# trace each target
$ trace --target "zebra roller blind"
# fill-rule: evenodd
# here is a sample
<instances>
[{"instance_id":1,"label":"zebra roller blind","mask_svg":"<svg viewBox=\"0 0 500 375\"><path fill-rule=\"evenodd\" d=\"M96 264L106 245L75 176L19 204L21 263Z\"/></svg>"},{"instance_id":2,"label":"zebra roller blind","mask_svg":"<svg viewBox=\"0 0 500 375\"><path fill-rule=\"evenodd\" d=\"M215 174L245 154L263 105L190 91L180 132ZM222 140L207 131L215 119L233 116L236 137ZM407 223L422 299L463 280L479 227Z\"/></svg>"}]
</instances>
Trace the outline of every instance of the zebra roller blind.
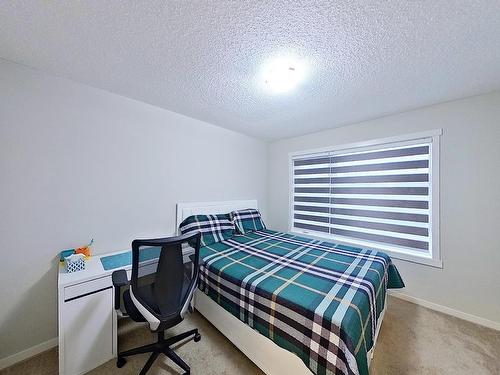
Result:
<instances>
[{"instance_id":1,"label":"zebra roller blind","mask_svg":"<svg viewBox=\"0 0 500 375\"><path fill-rule=\"evenodd\" d=\"M430 170L432 141L427 139L410 142L372 147L368 149L355 149L296 156L292 158L293 168L293 180L292 231L321 235L340 240L361 244L376 245L380 248L395 249L405 249L420 253L430 252L431 231L431 175Z\"/></svg>"}]
</instances>

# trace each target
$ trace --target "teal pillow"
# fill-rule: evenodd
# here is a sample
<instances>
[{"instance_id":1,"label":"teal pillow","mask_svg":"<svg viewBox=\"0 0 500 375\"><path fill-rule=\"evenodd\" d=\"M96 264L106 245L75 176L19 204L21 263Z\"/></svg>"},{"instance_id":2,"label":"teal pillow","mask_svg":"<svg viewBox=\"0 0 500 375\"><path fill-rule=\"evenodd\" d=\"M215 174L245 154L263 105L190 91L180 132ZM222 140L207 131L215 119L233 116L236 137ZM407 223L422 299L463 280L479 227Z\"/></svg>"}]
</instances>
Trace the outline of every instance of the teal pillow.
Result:
<instances>
[{"instance_id":1,"label":"teal pillow","mask_svg":"<svg viewBox=\"0 0 500 375\"><path fill-rule=\"evenodd\" d=\"M200 243L201 247L205 246L228 239L234 235L234 225L230 218L230 216L226 214L219 214L215 215L194 215L187 218L181 223L179 227L181 234L192 234L201 232L201 238Z\"/></svg>"},{"instance_id":2,"label":"teal pillow","mask_svg":"<svg viewBox=\"0 0 500 375\"><path fill-rule=\"evenodd\" d=\"M258 231L266 229L266 228L259 210L255 209L245 209L231 212L231 218L235 226L237 233L242 234L254 231Z\"/></svg>"}]
</instances>

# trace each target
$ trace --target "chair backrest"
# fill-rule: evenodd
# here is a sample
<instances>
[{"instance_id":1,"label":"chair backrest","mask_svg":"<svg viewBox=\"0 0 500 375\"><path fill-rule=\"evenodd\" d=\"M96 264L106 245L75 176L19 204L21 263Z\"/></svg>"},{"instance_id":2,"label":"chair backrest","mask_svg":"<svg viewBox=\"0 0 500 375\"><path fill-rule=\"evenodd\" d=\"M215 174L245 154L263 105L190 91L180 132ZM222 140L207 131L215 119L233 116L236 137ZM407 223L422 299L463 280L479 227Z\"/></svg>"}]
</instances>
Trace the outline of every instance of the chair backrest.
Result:
<instances>
[{"instance_id":1,"label":"chair backrest","mask_svg":"<svg viewBox=\"0 0 500 375\"><path fill-rule=\"evenodd\" d=\"M132 264L131 291L136 305L151 325L151 320L157 322L154 326L156 330L164 329L172 324L176 324L184 317L195 290L199 274L199 263L200 233L167 238L135 240L132 243ZM183 244L189 244L194 250L194 259L190 268L184 265ZM141 307L147 310L142 312Z\"/></svg>"}]
</instances>

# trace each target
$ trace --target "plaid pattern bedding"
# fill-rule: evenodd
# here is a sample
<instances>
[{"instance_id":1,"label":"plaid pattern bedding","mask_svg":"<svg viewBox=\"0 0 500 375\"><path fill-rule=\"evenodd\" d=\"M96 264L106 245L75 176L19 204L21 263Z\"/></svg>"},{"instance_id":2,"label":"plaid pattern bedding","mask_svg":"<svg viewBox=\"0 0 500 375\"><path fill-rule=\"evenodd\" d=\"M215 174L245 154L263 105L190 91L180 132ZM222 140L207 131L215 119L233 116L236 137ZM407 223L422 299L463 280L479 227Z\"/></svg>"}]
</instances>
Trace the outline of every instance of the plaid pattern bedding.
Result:
<instances>
[{"instance_id":1,"label":"plaid pattern bedding","mask_svg":"<svg viewBox=\"0 0 500 375\"><path fill-rule=\"evenodd\" d=\"M181 234L192 234L201 232L201 238L200 242L201 246L205 246L230 238L234 235L234 225L229 216L225 214L218 214L216 215L196 215L190 216L183 221L179 226Z\"/></svg>"},{"instance_id":2,"label":"plaid pattern bedding","mask_svg":"<svg viewBox=\"0 0 500 375\"><path fill-rule=\"evenodd\" d=\"M203 247L200 251L201 267L199 288L211 298L233 315L283 348L296 354L314 374L349 374L368 375L367 353L372 347L379 316L384 307L387 288L405 287L401 277L388 256L381 252L314 240L269 230L263 230L235 236L229 239Z\"/></svg>"},{"instance_id":3,"label":"plaid pattern bedding","mask_svg":"<svg viewBox=\"0 0 500 375\"><path fill-rule=\"evenodd\" d=\"M262 230L266 229L259 210L255 209L245 209L231 212L231 217L234 224L239 234L244 234L248 232Z\"/></svg>"}]
</instances>

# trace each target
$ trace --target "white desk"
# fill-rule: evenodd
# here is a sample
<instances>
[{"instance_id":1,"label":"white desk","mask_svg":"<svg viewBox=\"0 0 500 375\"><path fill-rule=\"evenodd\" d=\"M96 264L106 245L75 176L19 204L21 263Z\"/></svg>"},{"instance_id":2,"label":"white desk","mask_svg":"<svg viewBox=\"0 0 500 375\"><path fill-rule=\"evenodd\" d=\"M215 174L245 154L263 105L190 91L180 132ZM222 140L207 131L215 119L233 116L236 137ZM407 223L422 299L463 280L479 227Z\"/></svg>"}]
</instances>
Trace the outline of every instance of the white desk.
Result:
<instances>
[{"instance_id":1,"label":"white desk","mask_svg":"<svg viewBox=\"0 0 500 375\"><path fill-rule=\"evenodd\" d=\"M114 294L111 275L113 271L120 269L104 270L100 258L106 256L121 253L125 251L119 251L111 253L96 255L86 262L86 269L68 274L62 266L59 270L58 286L59 360L59 375L78 375L83 374L117 356L117 315L114 309ZM148 265L153 273L156 266L156 259L140 263L141 273L148 274ZM189 261L188 256L194 252L191 248L185 248L184 253L185 262ZM127 270L127 274L130 280L131 265L120 268Z\"/></svg>"}]
</instances>

